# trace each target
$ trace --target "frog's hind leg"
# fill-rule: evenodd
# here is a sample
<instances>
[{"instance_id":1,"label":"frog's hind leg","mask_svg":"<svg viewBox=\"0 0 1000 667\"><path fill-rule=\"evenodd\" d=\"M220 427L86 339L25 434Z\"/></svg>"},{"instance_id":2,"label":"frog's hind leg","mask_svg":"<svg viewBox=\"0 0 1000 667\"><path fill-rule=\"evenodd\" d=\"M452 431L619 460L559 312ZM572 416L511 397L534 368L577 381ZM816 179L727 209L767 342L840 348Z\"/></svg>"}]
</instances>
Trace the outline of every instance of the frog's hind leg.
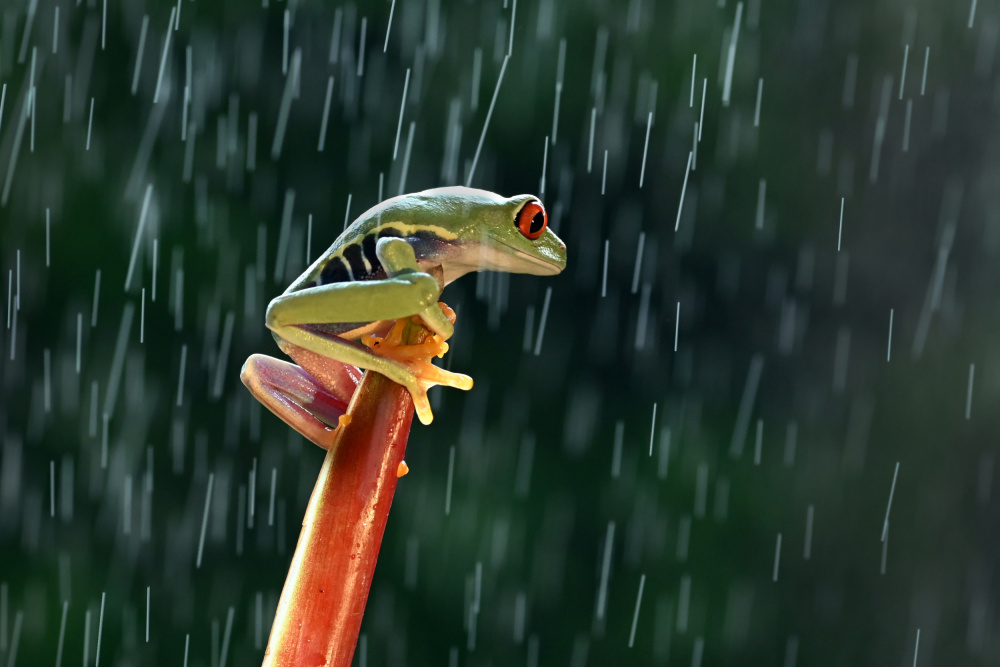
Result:
<instances>
[{"instance_id":1,"label":"frog's hind leg","mask_svg":"<svg viewBox=\"0 0 1000 667\"><path fill-rule=\"evenodd\" d=\"M246 361L241 372L241 379L255 397L277 416L313 443L328 450L332 443L336 426L343 422L353 390L350 386L350 369L344 367L339 380L330 384L328 376L321 381L300 366L255 353ZM337 377L337 369L331 368L331 376Z\"/></svg>"}]
</instances>

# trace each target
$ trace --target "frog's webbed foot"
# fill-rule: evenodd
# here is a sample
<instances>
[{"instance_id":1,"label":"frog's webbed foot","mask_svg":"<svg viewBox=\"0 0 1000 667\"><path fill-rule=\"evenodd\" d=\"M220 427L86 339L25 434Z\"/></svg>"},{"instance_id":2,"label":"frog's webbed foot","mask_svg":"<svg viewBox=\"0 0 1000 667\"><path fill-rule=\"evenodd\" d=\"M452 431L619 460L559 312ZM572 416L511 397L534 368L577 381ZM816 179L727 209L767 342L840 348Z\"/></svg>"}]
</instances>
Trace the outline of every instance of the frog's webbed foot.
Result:
<instances>
[{"instance_id":1,"label":"frog's webbed foot","mask_svg":"<svg viewBox=\"0 0 1000 667\"><path fill-rule=\"evenodd\" d=\"M423 424L430 424L433 418L426 390L433 386L440 385L465 390L471 389L474 381L469 376L450 372L433 365L430 360L436 357L441 358L448 351L449 347L440 334L434 334L421 344L407 345L402 343L403 332L410 318L403 318L397 320L385 337L371 336L361 341L371 352L379 356L390 360L402 367L409 381L403 383L411 394L417 416ZM455 317L454 310L440 302L440 311L450 324L454 325ZM414 316L413 320L422 323L427 319L423 316Z\"/></svg>"}]
</instances>

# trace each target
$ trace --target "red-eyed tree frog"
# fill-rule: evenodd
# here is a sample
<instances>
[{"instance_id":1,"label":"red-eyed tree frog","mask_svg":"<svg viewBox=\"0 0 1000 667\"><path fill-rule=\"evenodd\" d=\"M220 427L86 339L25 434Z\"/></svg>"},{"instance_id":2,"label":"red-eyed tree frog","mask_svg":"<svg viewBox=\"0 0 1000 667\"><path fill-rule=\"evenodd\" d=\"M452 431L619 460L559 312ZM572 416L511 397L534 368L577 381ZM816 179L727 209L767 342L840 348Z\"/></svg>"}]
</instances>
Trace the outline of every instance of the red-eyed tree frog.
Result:
<instances>
[{"instance_id":1,"label":"red-eyed tree frog","mask_svg":"<svg viewBox=\"0 0 1000 667\"><path fill-rule=\"evenodd\" d=\"M333 427L343 415L360 378L359 368L375 371L404 386L411 394L419 421L428 425L433 418L426 391L430 386L441 385L467 390L472 387L472 378L432 366L430 358L443 355L454 329L454 312L438 300L444 286L471 271L489 270L540 275L557 275L566 265L566 246L548 226L547 213L538 198L527 194L506 198L488 191L450 186L396 197L374 206L352 223L324 254L267 307L266 322L281 349L300 365L254 354L245 363L240 376L255 397L285 422L322 448L331 446ZM415 315L434 337L422 345L400 345L402 322Z\"/></svg>"}]
</instances>

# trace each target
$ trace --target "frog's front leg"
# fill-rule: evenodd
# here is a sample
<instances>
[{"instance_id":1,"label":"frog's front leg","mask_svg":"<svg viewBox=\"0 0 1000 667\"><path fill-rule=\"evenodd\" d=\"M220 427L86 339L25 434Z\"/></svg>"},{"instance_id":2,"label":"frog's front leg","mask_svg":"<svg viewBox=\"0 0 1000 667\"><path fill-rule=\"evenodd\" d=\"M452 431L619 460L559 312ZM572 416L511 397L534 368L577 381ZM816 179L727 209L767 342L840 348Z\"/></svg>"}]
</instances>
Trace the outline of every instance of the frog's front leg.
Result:
<instances>
[{"instance_id":1,"label":"frog's front leg","mask_svg":"<svg viewBox=\"0 0 1000 667\"><path fill-rule=\"evenodd\" d=\"M451 337L454 325L436 302L442 288L434 277L419 270L412 248L403 239L387 238L379 240L376 252L387 274L386 280L332 283L285 294L273 300L267 310L267 325L278 337L292 345L337 361L377 372L406 387L412 396L417 415L424 424L429 424L433 418L426 392L429 387L438 384L463 389L470 389L473 381L467 376L444 371L424 361L407 361L399 355L378 354L355 342L326 333L308 325L372 322L398 319L418 315L429 329L443 338Z\"/></svg>"}]
</instances>

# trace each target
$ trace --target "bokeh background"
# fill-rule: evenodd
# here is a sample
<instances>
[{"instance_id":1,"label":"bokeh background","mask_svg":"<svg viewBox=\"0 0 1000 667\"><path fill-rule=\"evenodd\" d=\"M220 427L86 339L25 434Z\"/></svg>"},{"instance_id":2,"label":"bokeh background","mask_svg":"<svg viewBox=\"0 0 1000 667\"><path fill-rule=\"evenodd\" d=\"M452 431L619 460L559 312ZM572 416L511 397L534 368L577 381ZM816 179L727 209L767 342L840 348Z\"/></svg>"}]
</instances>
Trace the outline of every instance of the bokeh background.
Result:
<instances>
[{"instance_id":1,"label":"bokeh background","mask_svg":"<svg viewBox=\"0 0 1000 667\"><path fill-rule=\"evenodd\" d=\"M254 351L281 356L263 325L264 308L355 217L382 197L469 181L502 194L539 193L569 251L569 268L557 278L471 274L444 291L460 320L445 366L476 378L472 392L437 392L433 426L414 426L355 657L358 665L988 665L997 661L997 500L992 498L1000 376L998 66L1000 7L992 0L519 0L397 0L388 2L9 0L0 8L0 258L8 318L0 336L0 661L6 665L258 665L322 453L256 404L237 378L241 364Z\"/></svg>"}]
</instances>

